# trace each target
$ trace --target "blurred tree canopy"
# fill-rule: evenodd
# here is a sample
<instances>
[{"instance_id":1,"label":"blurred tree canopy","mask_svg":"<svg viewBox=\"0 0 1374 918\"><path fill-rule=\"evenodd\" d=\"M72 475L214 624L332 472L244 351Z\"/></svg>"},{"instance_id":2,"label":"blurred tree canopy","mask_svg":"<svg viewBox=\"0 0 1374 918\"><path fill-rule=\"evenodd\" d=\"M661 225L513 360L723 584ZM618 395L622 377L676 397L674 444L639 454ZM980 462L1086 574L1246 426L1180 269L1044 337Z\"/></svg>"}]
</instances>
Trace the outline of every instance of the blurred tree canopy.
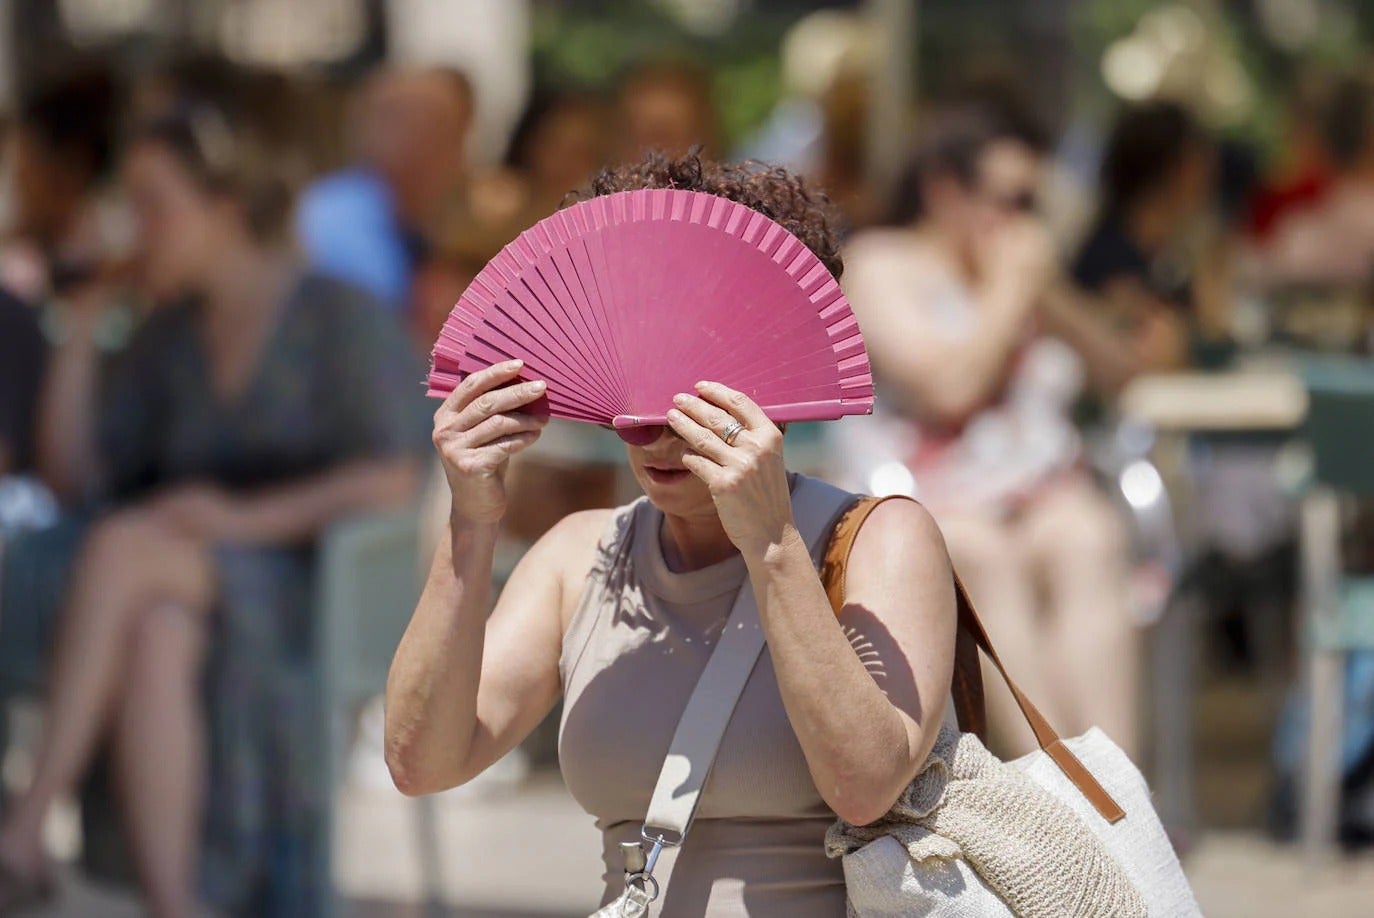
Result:
<instances>
[{"instance_id":1,"label":"blurred tree canopy","mask_svg":"<svg viewBox=\"0 0 1374 918\"><path fill-rule=\"evenodd\" d=\"M1163 12L1183 13L1202 25L1208 54L1224 60L1244 101L1210 120L1229 136L1266 153L1281 146L1288 95L1300 76L1311 72L1346 73L1369 67L1369 48L1374 39L1374 3L1369 0L919 0L918 70L922 97L937 98L990 73L1015 87L1049 128L1063 128L1070 116L1104 125L1122 103L1103 79L1103 59L1108 50ZM627 65L652 57L688 58L710 68L726 146L738 143L764 121L783 92L778 46L789 27L808 11L824 7L857 7L859 3L805 0L535 0L532 55L538 85L608 88Z\"/></svg>"}]
</instances>

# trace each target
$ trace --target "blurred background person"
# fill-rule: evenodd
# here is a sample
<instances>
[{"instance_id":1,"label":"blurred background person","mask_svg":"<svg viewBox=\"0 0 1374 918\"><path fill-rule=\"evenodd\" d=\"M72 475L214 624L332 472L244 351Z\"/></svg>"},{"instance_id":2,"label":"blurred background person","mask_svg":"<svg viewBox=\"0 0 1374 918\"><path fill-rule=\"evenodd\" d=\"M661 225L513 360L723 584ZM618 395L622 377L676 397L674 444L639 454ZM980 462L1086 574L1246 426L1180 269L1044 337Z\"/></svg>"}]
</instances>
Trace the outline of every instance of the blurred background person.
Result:
<instances>
[{"instance_id":1,"label":"blurred background person","mask_svg":"<svg viewBox=\"0 0 1374 918\"><path fill-rule=\"evenodd\" d=\"M302 195L296 221L299 237L312 264L323 273L358 284L410 322L417 322L414 277L431 254L451 208L461 195L467 177L466 142L473 115L473 92L465 75L450 68L436 67L416 70L384 70L371 77L357 94L348 135L356 164L316 180Z\"/></svg>"},{"instance_id":2,"label":"blurred background person","mask_svg":"<svg viewBox=\"0 0 1374 918\"><path fill-rule=\"evenodd\" d=\"M622 72L616 84L616 160L632 161L648 150L657 150L671 156L680 156L696 145L701 145L703 157L718 155L721 140L710 72L689 59L653 58L637 62Z\"/></svg>"},{"instance_id":3,"label":"blurred background person","mask_svg":"<svg viewBox=\"0 0 1374 918\"><path fill-rule=\"evenodd\" d=\"M877 412L905 418L883 431L905 476L886 470L862 483L882 491L896 479L928 506L941 525L956 564L1013 671L1050 720L1071 735L1098 724L1129 752L1138 749L1138 638L1125 606L1126 539L1121 518L1085 472L1080 442L1069 413L1086 379L1120 384L1125 349L1065 288L1048 234L1034 215L1041 156L1031 137L984 107L963 106L933 115L910 168L903 225L859 234L846 252L846 289L861 323L886 404ZM989 688L990 713L1003 744L1018 752L1031 748L1030 738L1006 689ZM868 443L846 441L848 453L867 455Z\"/></svg>"},{"instance_id":4,"label":"blurred background person","mask_svg":"<svg viewBox=\"0 0 1374 918\"><path fill-rule=\"evenodd\" d=\"M505 158L507 173L519 184L523 202L513 221L513 235L560 208L586 190L593 175L608 163L611 150L611 113L603 100L592 92L537 92L515 127ZM554 421L536 446L511 462L509 485L512 497L507 533L524 544L531 543L567 514L614 503L615 467L612 462L587 463L587 456L599 453L600 432L580 425Z\"/></svg>"},{"instance_id":5,"label":"blurred background person","mask_svg":"<svg viewBox=\"0 0 1374 918\"><path fill-rule=\"evenodd\" d=\"M311 914L325 892L308 888L318 806L309 741L310 696L281 669L305 651L311 605L302 598L312 568L307 547L324 525L348 513L402 505L415 493L419 453L426 445L427 413L416 384L424 370L394 324L365 292L305 270L290 245L291 186L279 153L212 104L182 99L174 112L135 128L122 175L137 219L138 265L145 292L158 304L106 383L100 380L91 334L77 324L54 356L45 406L45 474L62 493L104 497L73 564L58 631L33 779L0 825L0 909L44 893L50 884L41 831L52 802L75 787L102 741L110 742L135 867L151 914L163 916L195 915L198 871L206 865L205 894L217 907L241 914ZM211 719L202 714L202 657L218 659L208 678ZM206 763L207 730L216 759Z\"/></svg>"},{"instance_id":6,"label":"blurred background person","mask_svg":"<svg viewBox=\"0 0 1374 918\"><path fill-rule=\"evenodd\" d=\"M1333 164L1328 137L1328 119L1335 82L1328 73L1318 70L1298 74L1284 101L1283 142L1277 152L1276 161L1257 187L1248 216L1248 230L1253 239L1263 242L1270 240L1280 223L1291 214L1315 205L1323 199L1332 181Z\"/></svg>"},{"instance_id":7,"label":"blurred background person","mask_svg":"<svg viewBox=\"0 0 1374 918\"><path fill-rule=\"evenodd\" d=\"M1086 290L1097 294L1104 315L1116 329L1139 342L1146 365L1159 369L1181 366L1188 360L1189 327L1195 312L1194 271L1182 242L1185 230L1196 223L1213 198L1214 150L1205 133L1183 107L1170 102L1155 102L1123 110L1109 134L1100 169L1100 204L1096 223L1073 261L1072 276Z\"/></svg>"},{"instance_id":8,"label":"blurred background person","mask_svg":"<svg viewBox=\"0 0 1374 918\"><path fill-rule=\"evenodd\" d=\"M82 63L74 71L46 80L22 102L8 141L12 220L4 239L2 283L14 293L35 303L52 296L62 296L106 270L116 216L106 204L104 184L115 154L118 92L114 78L103 66Z\"/></svg>"},{"instance_id":9,"label":"blurred background person","mask_svg":"<svg viewBox=\"0 0 1374 918\"><path fill-rule=\"evenodd\" d=\"M1323 132L1330 171L1309 182L1309 195L1272 219L1267 240L1262 241L1253 264L1253 279L1261 288L1291 284L1360 286L1367 283L1374 267L1374 91L1368 78L1352 75L1337 82L1326 101Z\"/></svg>"},{"instance_id":10,"label":"blurred background person","mask_svg":"<svg viewBox=\"0 0 1374 918\"><path fill-rule=\"evenodd\" d=\"M592 91L536 91L513 131L504 159L504 165L523 188L524 204L514 222L524 228L562 207L574 193L585 189L591 177L609 161L610 113L603 99Z\"/></svg>"},{"instance_id":11,"label":"blurred background person","mask_svg":"<svg viewBox=\"0 0 1374 918\"><path fill-rule=\"evenodd\" d=\"M585 186L591 174L605 163L609 144L607 111L600 97L590 93L569 91L536 94L515 126L503 164L473 167L437 214L425 257L419 260L413 283L411 327L424 348L428 349L456 301L483 266L522 231L557 208L572 193Z\"/></svg>"}]
</instances>

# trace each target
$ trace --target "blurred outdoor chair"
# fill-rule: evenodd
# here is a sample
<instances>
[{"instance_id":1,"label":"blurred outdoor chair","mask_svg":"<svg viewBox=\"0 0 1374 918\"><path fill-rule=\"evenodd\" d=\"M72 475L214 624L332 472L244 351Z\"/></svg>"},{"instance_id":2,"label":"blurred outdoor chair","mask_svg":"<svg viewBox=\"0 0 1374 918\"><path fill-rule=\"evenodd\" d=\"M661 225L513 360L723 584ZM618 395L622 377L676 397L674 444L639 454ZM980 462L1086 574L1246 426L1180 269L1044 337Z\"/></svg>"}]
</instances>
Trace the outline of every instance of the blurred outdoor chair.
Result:
<instances>
[{"instance_id":1,"label":"blurred outdoor chair","mask_svg":"<svg viewBox=\"0 0 1374 918\"><path fill-rule=\"evenodd\" d=\"M318 542L312 601L315 610L307 660L283 661L283 666L311 683L321 715L314 723L316 747L323 750L317 788L325 801L316 832L323 841L317 861L302 868L314 872L313 887L326 891L319 912L327 916L339 912L332 872L335 814L357 715L366 702L383 692L391 658L416 602L420 582L418 517L414 509L389 514L354 518L335 523ZM82 791L83 867L98 878L131 883L132 879L115 800L103 773L104 763L98 762L93 777ZM431 905L438 895L438 870L432 800L415 800L417 847L421 857L423 890ZM34 694L41 684L41 674L10 672L0 679L0 753L4 748L5 705L15 697ZM234 563L254 564L270 575L270 559L257 556L237 559ZM12 601L22 598L24 584L10 584L5 597Z\"/></svg>"},{"instance_id":2,"label":"blurred outdoor chair","mask_svg":"<svg viewBox=\"0 0 1374 918\"><path fill-rule=\"evenodd\" d=\"M358 715L366 704L384 691L392 658L418 599L421 582L420 533L418 515L413 511L350 520L333 526L319 545L317 577L315 651L319 667L318 681L328 751L325 781L329 793L325 831L332 852L334 843L333 824ZM424 797L411 801L415 814L415 836L426 908L435 906L439 893L438 839L433 797ZM327 857L322 880L334 891L331 859ZM337 890L329 912L336 912Z\"/></svg>"},{"instance_id":3,"label":"blurred outdoor chair","mask_svg":"<svg viewBox=\"0 0 1374 918\"><path fill-rule=\"evenodd\" d=\"M1352 651L1374 652L1374 575L1354 576L1343 571L1341 551L1341 506L1343 501L1374 498L1374 366L1367 360L1329 358L1307 362L1302 369L1310 405L1303 430L1313 456L1312 476L1302 503L1301 542L1304 670L1310 708L1304 779L1302 787L1301 838L1308 856L1319 857L1336 841L1346 729L1344 704L1346 661Z\"/></svg>"}]
</instances>

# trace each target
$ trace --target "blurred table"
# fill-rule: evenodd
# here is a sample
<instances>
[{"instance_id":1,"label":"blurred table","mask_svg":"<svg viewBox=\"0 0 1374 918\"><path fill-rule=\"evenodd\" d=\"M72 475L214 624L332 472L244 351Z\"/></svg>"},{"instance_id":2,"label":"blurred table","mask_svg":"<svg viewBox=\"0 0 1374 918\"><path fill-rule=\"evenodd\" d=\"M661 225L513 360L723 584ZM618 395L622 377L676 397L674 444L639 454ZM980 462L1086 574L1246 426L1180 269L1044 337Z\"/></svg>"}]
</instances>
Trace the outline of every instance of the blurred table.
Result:
<instances>
[{"instance_id":1,"label":"blurred table","mask_svg":"<svg viewBox=\"0 0 1374 918\"><path fill-rule=\"evenodd\" d=\"M1294 429L1306 415L1307 397L1302 381L1296 373L1281 365L1272 365L1221 372L1193 372L1145 375L1136 379L1122 393L1119 406L1126 416L1150 425L1155 431L1181 434L1225 432L1282 431Z\"/></svg>"},{"instance_id":2,"label":"blurred table","mask_svg":"<svg viewBox=\"0 0 1374 918\"><path fill-rule=\"evenodd\" d=\"M1217 372L1187 372L1145 375L1132 382L1120 396L1120 409L1124 417L1152 428L1157 437L1153 456L1176 507L1189 508L1194 487L1188 460L1189 441L1197 436L1246 434L1279 435L1295 430L1305 417L1308 399L1301 378L1288 362L1271 359L1254 360L1236 369ZM1197 628L1203 610L1201 597L1177 590L1165 614L1150 633L1150 661L1155 783L1160 813L1166 826L1186 834L1195 829L1193 715L1195 683L1194 658L1198 645ZM1198 554L1187 512L1176 514L1186 567Z\"/></svg>"}]
</instances>

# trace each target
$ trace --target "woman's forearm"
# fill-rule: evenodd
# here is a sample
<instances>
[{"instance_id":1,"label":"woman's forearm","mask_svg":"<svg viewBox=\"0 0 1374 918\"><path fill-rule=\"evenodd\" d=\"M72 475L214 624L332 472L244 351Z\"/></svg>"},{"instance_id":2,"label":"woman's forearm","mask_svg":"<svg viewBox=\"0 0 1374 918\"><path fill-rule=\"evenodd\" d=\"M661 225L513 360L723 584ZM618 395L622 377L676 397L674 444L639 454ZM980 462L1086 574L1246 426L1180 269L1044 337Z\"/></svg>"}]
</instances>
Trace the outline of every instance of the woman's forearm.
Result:
<instances>
[{"instance_id":1,"label":"woman's forearm","mask_svg":"<svg viewBox=\"0 0 1374 918\"><path fill-rule=\"evenodd\" d=\"M793 528L780 541L753 558L746 557L783 703L821 795L838 815L854 824L867 824L886 812L908 781L914 745L903 717L871 676L839 627L801 535Z\"/></svg>"},{"instance_id":2,"label":"woman's forearm","mask_svg":"<svg viewBox=\"0 0 1374 918\"><path fill-rule=\"evenodd\" d=\"M398 789L411 795L435 792L463 782L477 722L477 702L490 593L492 560L499 527L494 523L475 523L454 516L440 541L424 590L393 660L386 688L386 761Z\"/></svg>"},{"instance_id":3,"label":"woman's forearm","mask_svg":"<svg viewBox=\"0 0 1374 918\"><path fill-rule=\"evenodd\" d=\"M893 340L887 344L877 341L872 345L878 371L901 390L897 401L916 416L937 424L960 424L994 396L1006 377L1007 368L1017 347L1023 339L1029 307L1022 301L1025 295L1021 290L987 291L975 309L976 325L967 335L934 346L928 342L913 342L914 347Z\"/></svg>"},{"instance_id":4,"label":"woman's forearm","mask_svg":"<svg viewBox=\"0 0 1374 918\"><path fill-rule=\"evenodd\" d=\"M1058 337L1076 351L1082 360L1089 379L1095 389L1106 394L1115 394L1143 369L1139 356L1126 339L1112 330L1100 316L1106 311L1095 304L1079 291L1064 282L1051 287L1046 294L1043 312L1047 332Z\"/></svg>"},{"instance_id":5,"label":"woman's forearm","mask_svg":"<svg viewBox=\"0 0 1374 918\"><path fill-rule=\"evenodd\" d=\"M233 524L235 532L223 534L236 540L265 544L291 543L312 538L335 520L353 514L380 511L401 506L414 498L419 482L418 461L408 458L359 461L301 480L242 497Z\"/></svg>"}]
</instances>

